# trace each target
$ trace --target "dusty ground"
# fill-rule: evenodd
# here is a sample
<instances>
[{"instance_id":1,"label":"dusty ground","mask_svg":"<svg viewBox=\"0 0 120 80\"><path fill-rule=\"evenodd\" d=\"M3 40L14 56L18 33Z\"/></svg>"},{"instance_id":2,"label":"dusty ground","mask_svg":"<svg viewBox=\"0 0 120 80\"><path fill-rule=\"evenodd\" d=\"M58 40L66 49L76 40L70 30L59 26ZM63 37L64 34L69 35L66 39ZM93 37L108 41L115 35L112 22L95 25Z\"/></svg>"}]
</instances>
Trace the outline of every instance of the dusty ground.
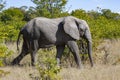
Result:
<instances>
[{"instance_id":1,"label":"dusty ground","mask_svg":"<svg viewBox=\"0 0 120 80\"><path fill-rule=\"evenodd\" d=\"M100 45L95 49L97 49L96 52L93 53L94 59L95 64L93 68L91 68L89 64L85 64L83 68L79 70L80 69L74 68L63 68L60 73L60 75L62 79L63 80L120 80L120 40L105 40L105 41L100 44L102 45ZM0 67L0 73L3 69L5 73L5 74L0 75L0 80L39 80L34 78L39 75L37 70L36 69L36 68L31 67L27 66L21 67L6 66L4 67ZM13 49L15 49L14 47Z\"/></svg>"}]
</instances>

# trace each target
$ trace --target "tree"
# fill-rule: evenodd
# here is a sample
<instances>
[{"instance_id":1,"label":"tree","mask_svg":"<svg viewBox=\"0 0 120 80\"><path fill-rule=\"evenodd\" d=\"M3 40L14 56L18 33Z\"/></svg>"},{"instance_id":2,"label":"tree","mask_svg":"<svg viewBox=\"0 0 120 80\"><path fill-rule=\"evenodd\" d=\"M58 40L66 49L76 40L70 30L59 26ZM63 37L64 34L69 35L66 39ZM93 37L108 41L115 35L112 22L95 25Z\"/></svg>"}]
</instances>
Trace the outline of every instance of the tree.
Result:
<instances>
[{"instance_id":1,"label":"tree","mask_svg":"<svg viewBox=\"0 0 120 80\"><path fill-rule=\"evenodd\" d=\"M112 14L111 10L107 9L103 9L101 10L103 15L104 16L109 19L112 18Z\"/></svg>"},{"instance_id":2,"label":"tree","mask_svg":"<svg viewBox=\"0 0 120 80\"><path fill-rule=\"evenodd\" d=\"M101 15L102 14L97 11L92 10L87 12L89 13L88 14L91 18L96 19L100 17Z\"/></svg>"},{"instance_id":3,"label":"tree","mask_svg":"<svg viewBox=\"0 0 120 80\"><path fill-rule=\"evenodd\" d=\"M112 19L119 20L120 19L120 15L118 13L114 13L109 9L102 9L101 11L103 16L104 16L108 19Z\"/></svg>"},{"instance_id":4,"label":"tree","mask_svg":"<svg viewBox=\"0 0 120 80\"><path fill-rule=\"evenodd\" d=\"M5 6L6 2L4 0L0 0L0 12Z\"/></svg>"},{"instance_id":5,"label":"tree","mask_svg":"<svg viewBox=\"0 0 120 80\"><path fill-rule=\"evenodd\" d=\"M89 18L89 17L86 11L81 9L76 9L77 10L73 10L71 13L71 15L76 17L80 19L88 20Z\"/></svg>"},{"instance_id":6,"label":"tree","mask_svg":"<svg viewBox=\"0 0 120 80\"><path fill-rule=\"evenodd\" d=\"M12 7L6 10L3 10L1 14L1 18L0 16L1 20L2 21L5 23L9 21L14 21L18 20L16 21L22 20L24 15L21 9Z\"/></svg>"},{"instance_id":7,"label":"tree","mask_svg":"<svg viewBox=\"0 0 120 80\"><path fill-rule=\"evenodd\" d=\"M23 11L21 9L12 7L7 9L2 11L0 15L0 23L1 21L0 26L0 39L4 40L5 41L15 41L17 38L18 32L21 27L25 24L25 21L23 21L24 15Z\"/></svg>"},{"instance_id":8,"label":"tree","mask_svg":"<svg viewBox=\"0 0 120 80\"><path fill-rule=\"evenodd\" d=\"M52 17L58 17L60 14L61 13L64 11L66 3L67 3L67 0L31 0L32 2L36 4L36 15L39 16Z\"/></svg>"},{"instance_id":9,"label":"tree","mask_svg":"<svg viewBox=\"0 0 120 80\"><path fill-rule=\"evenodd\" d=\"M25 21L29 21L34 18L37 17L35 8L31 6L31 8L30 6L28 10L22 8L22 10L24 14L24 16L23 20Z\"/></svg>"}]
</instances>

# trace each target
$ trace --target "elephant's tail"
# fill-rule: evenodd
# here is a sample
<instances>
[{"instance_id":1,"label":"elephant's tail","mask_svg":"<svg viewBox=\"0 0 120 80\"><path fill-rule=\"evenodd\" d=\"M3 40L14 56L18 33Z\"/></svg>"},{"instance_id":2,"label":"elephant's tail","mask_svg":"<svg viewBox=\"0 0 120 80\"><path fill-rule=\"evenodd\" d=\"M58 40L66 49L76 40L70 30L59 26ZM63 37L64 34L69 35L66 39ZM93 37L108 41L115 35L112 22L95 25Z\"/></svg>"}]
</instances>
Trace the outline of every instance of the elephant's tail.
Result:
<instances>
[{"instance_id":1,"label":"elephant's tail","mask_svg":"<svg viewBox=\"0 0 120 80\"><path fill-rule=\"evenodd\" d=\"M17 49L19 52L19 45L18 47L19 43L21 34L21 30L18 35L17 42Z\"/></svg>"}]
</instances>

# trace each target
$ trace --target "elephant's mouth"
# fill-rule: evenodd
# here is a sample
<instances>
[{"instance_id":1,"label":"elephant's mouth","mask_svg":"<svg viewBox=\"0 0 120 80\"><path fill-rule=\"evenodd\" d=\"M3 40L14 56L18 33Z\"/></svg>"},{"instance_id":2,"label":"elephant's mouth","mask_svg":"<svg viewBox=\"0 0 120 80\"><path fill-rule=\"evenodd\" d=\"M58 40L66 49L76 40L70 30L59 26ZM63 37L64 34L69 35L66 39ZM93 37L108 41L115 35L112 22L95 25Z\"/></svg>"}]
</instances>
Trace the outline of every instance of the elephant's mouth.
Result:
<instances>
[{"instance_id":1,"label":"elephant's mouth","mask_svg":"<svg viewBox=\"0 0 120 80\"><path fill-rule=\"evenodd\" d=\"M85 35L86 34L82 31L78 32L80 33L80 38L83 38Z\"/></svg>"}]
</instances>

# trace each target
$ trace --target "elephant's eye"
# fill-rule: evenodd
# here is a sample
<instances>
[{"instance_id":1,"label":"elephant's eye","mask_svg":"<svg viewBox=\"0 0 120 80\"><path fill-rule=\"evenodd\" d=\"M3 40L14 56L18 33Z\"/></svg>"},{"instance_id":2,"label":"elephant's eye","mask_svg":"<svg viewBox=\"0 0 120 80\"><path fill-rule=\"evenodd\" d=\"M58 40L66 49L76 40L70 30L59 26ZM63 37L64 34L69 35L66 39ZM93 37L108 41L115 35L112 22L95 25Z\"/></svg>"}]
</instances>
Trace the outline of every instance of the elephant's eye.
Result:
<instances>
[{"instance_id":1,"label":"elephant's eye","mask_svg":"<svg viewBox=\"0 0 120 80\"><path fill-rule=\"evenodd\" d=\"M84 32L84 29L80 28L80 31Z\"/></svg>"}]
</instances>

